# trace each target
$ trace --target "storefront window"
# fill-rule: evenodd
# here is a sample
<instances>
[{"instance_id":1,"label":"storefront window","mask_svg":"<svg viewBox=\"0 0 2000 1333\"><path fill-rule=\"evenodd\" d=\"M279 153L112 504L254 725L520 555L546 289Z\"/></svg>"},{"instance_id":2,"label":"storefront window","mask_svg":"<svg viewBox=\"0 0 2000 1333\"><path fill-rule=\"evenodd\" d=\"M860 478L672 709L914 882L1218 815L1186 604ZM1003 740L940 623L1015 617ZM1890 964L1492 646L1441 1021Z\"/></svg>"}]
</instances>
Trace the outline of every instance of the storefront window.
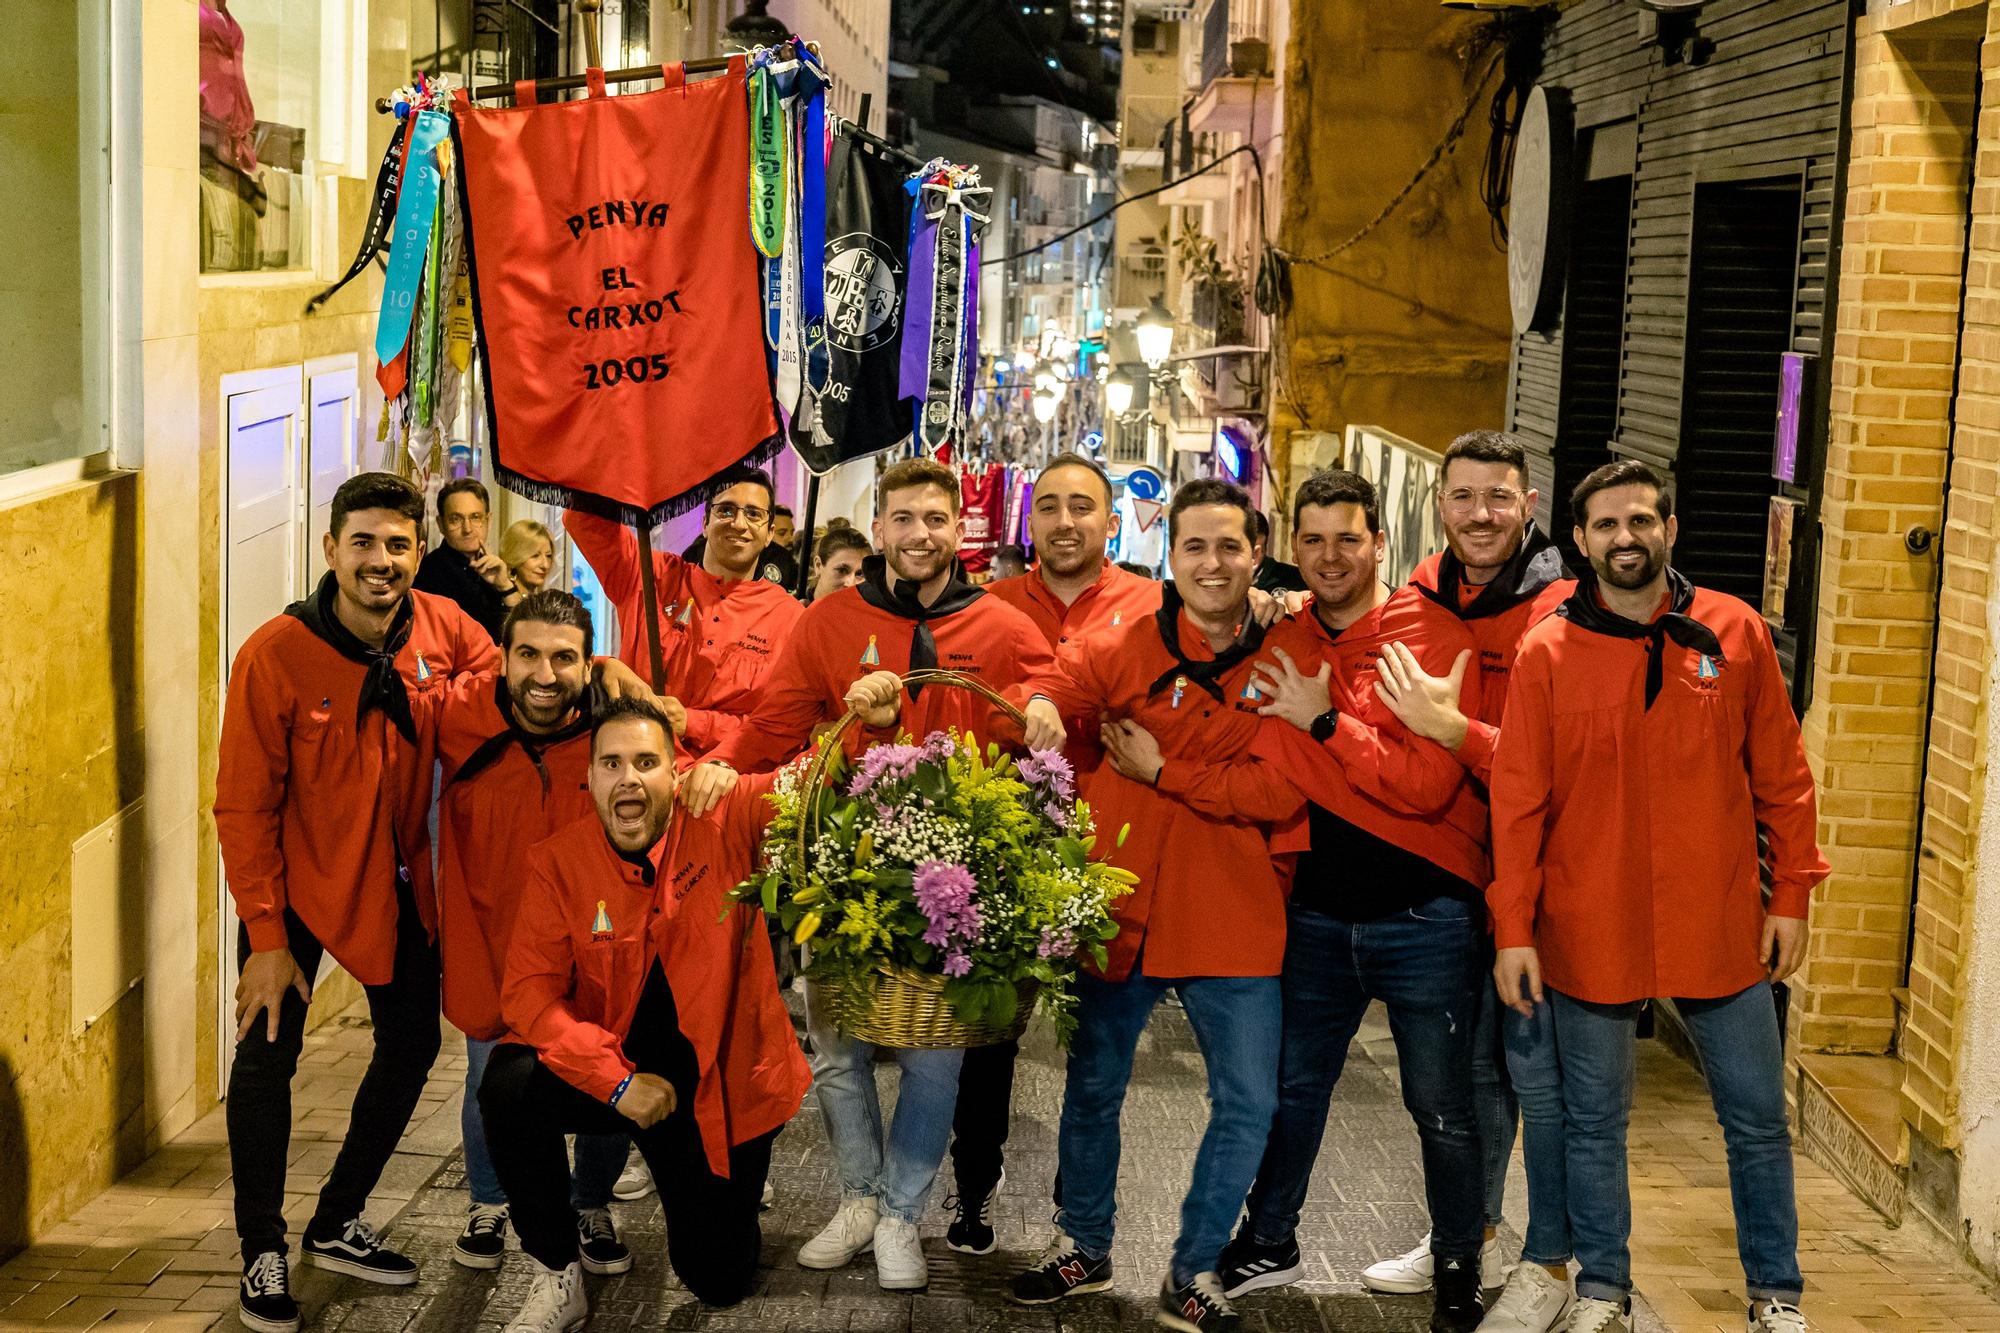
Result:
<instances>
[{"instance_id":1,"label":"storefront window","mask_svg":"<svg viewBox=\"0 0 2000 1333\"><path fill-rule=\"evenodd\" d=\"M319 0L200 0L201 259L203 272L241 272L311 268L312 173L314 161L327 155L317 136L325 14Z\"/></svg>"},{"instance_id":2,"label":"storefront window","mask_svg":"<svg viewBox=\"0 0 2000 1333\"><path fill-rule=\"evenodd\" d=\"M11 257L0 269L0 474L100 454L107 449L106 337L109 133L104 101L108 60L103 0L44 0L9 8L5 42L0 44L0 160L13 206L0 210L0 253Z\"/></svg>"}]
</instances>

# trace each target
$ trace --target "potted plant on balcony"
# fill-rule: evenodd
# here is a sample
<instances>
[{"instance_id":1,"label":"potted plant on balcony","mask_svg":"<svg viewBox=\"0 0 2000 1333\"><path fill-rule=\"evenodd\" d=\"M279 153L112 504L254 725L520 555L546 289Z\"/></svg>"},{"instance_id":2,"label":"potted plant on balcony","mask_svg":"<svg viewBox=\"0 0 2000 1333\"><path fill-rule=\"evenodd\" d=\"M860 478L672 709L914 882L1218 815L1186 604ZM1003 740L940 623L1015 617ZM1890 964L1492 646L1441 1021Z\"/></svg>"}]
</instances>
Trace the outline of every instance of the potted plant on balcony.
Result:
<instances>
[{"instance_id":1,"label":"potted plant on balcony","mask_svg":"<svg viewBox=\"0 0 2000 1333\"><path fill-rule=\"evenodd\" d=\"M1184 273L1191 285L1191 318L1195 324L1211 330L1216 345L1240 344L1246 337L1245 304L1246 288L1241 277L1221 258L1215 241L1189 221L1176 238L1176 249Z\"/></svg>"}]
</instances>

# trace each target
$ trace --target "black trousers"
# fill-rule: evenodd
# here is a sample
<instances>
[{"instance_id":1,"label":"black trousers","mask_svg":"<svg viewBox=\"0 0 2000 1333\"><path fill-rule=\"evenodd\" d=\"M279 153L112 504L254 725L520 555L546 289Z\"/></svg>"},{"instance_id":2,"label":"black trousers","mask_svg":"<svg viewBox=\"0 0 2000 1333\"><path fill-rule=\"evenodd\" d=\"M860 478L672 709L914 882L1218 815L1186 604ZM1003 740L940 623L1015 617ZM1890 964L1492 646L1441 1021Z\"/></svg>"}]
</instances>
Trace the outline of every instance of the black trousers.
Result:
<instances>
[{"instance_id":1,"label":"black trousers","mask_svg":"<svg viewBox=\"0 0 2000 1333\"><path fill-rule=\"evenodd\" d=\"M688 1291L707 1305L724 1306L740 1302L753 1288L761 1251L760 1204L777 1130L729 1150L729 1178L717 1177L710 1169L693 1112L694 1081L687 1063L671 1043L680 1036L663 976L656 966L643 994L624 1051L642 1072L659 1074L675 1086L676 1111L643 1131L614 1108L584 1093L544 1065L533 1048L506 1042L493 1051L478 1095L487 1144L524 1251L547 1268L561 1268L578 1259L578 1235L564 1135L628 1132L652 1173L665 1212L669 1265Z\"/></svg>"},{"instance_id":2,"label":"black trousers","mask_svg":"<svg viewBox=\"0 0 2000 1333\"><path fill-rule=\"evenodd\" d=\"M440 972L437 952L423 928L407 885L399 885L396 947L392 980L365 988L373 1029L374 1051L353 1101L348 1129L307 1231L317 1235L358 1217L408 1125L440 1047ZM248 1034L236 1044L228 1085L226 1115L235 1197L235 1219L244 1260L286 1246L283 1200L292 1124L291 1085L301 1050L308 1005L289 989L281 1003L278 1040L267 1040L267 1019L261 1011ZM290 952L308 981L315 979L324 948L289 907L284 914ZM246 928L239 925L238 973L251 952Z\"/></svg>"},{"instance_id":3,"label":"black trousers","mask_svg":"<svg viewBox=\"0 0 2000 1333\"><path fill-rule=\"evenodd\" d=\"M967 1049L962 1063L954 1115L951 1151L956 1187L960 1197L976 1197L990 1191L998 1181L1004 1164L1004 1148L1009 1134L1014 1071L1019 1049L1017 1040Z\"/></svg>"}]
</instances>

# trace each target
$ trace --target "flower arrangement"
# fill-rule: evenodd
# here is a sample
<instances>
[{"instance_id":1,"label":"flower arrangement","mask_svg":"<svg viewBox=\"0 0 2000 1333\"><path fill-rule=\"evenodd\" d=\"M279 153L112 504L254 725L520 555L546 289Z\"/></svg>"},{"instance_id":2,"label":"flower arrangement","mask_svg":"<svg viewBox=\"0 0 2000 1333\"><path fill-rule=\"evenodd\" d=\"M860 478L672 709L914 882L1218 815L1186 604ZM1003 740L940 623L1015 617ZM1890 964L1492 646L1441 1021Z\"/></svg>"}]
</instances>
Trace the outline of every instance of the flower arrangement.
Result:
<instances>
[{"instance_id":1,"label":"flower arrangement","mask_svg":"<svg viewBox=\"0 0 2000 1333\"><path fill-rule=\"evenodd\" d=\"M854 763L837 751L826 756L827 769L813 827L800 839L800 823L812 804L800 763L781 773L769 797L777 811L766 833L758 870L734 891L739 899L759 902L797 942L811 946L805 975L824 984L864 987L884 964L942 977L944 1000L964 1023L1003 1027L1016 1021L1022 995L1039 996L1040 1007L1064 1042L1073 1026L1071 982L1083 958L1103 966L1106 942L1117 933L1109 907L1136 882L1133 875L1090 856L1097 840L1088 805L1076 799L1074 774L1059 751L1036 751L1016 760L956 732L933 732L924 741L875 745Z\"/></svg>"}]
</instances>

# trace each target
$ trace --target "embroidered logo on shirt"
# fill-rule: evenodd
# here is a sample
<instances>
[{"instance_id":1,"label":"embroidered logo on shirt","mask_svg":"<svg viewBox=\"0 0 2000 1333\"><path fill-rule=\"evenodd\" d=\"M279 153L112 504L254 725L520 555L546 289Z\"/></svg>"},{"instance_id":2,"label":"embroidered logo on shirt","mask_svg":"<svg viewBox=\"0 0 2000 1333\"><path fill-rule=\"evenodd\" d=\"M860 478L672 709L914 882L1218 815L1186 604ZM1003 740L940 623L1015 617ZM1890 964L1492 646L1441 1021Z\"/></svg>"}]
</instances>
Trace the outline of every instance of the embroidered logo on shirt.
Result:
<instances>
[{"instance_id":1,"label":"embroidered logo on shirt","mask_svg":"<svg viewBox=\"0 0 2000 1333\"><path fill-rule=\"evenodd\" d=\"M677 624L684 627L690 623L695 608L691 599L681 610L676 619Z\"/></svg>"},{"instance_id":2,"label":"embroidered logo on shirt","mask_svg":"<svg viewBox=\"0 0 2000 1333\"><path fill-rule=\"evenodd\" d=\"M432 673L421 651L416 651L415 656L415 662L417 673L417 681L422 682L428 681L431 677Z\"/></svg>"},{"instance_id":3,"label":"embroidered logo on shirt","mask_svg":"<svg viewBox=\"0 0 2000 1333\"><path fill-rule=\"evenodd\" d=\"M1183 676L1176 676L1173 682L1170 708L1178 709L1188 684L1187 678Z\"/></svg>"},{"instance_id":4,"label":"embroidered logo on shirt","mask_svg":"<svg viewBox=\"0 0 2000 1333\"><path fill-rule=\"evenodd\" d=\"M591 937L593 941L612 939L614 933L604 900L599 900L592 926Z\"/></svg>"},{"instance_id":5,"label":"embroidered logo on shirt","mask_svg":"<svg viewBox=\"0 0 2000 1333\"><path fill-rule=\"evenodd\" d=\"M1122 611L1115 611L1110 623L1110 627L1116 627L1122 624Z\"/></svg>"},{"instance_id":6,"label":"embroidered logo on shirt","mask_svg":"<svg viewBox=\"0 0 2000 1333\"><path fill-rule=\"evenodd\" d=\"M866 648L860 658L860 666L878 666L880 662L876 635L871 634Z\"/></svg>"},{"instance_id":7,"label":"embroidered logo on shirt","mask_svg":"<svg viewBox=\"0 0 2000 1333\"><path fill-rule=\"evenodd\" d=\"M1706 681L1712 681L1718 678L1719 674L1718 663L1711 657L1705 654L1700 657L1698 668L1699 678Z\"/></svg>"},{"instance_id":8,"label":"embroidered logo on shirt","mask_svg":"<svg viewBox=\"0 0 2000 1333\"><path fill-rule=\"evenodd\" d=\"M1239 697L1243 700L1255 702L1262 700L1264 696L1253 681L1246 683Z\"/></svg>"}]
</instances>

